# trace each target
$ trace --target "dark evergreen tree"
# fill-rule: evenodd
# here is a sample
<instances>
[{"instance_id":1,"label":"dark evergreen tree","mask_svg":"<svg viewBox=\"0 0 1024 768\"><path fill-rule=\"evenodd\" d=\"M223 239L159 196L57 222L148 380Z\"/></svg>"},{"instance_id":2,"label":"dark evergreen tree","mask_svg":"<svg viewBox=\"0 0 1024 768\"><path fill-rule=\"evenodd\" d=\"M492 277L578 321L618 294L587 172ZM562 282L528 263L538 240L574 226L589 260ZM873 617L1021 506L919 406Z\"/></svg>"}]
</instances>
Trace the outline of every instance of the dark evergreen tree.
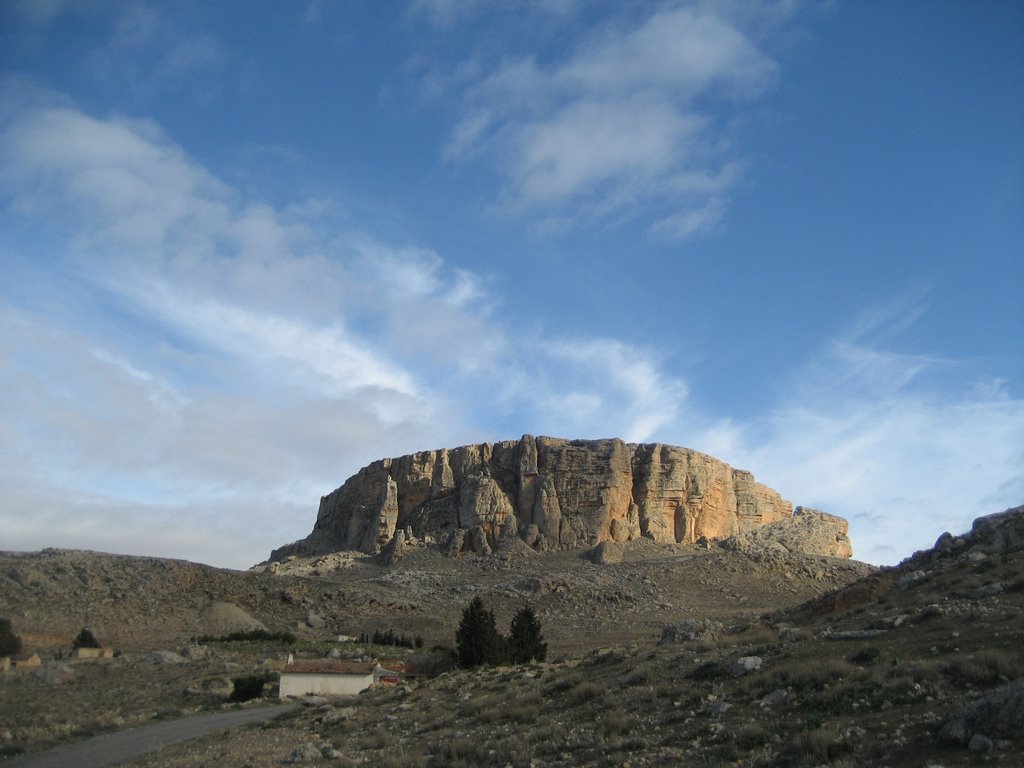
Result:
<instances>
[{"instance_id":1,"label":"dark evergreen tree","mask_svg":"<svg viewBox=\"0 0 1024 768\"><path fill-rule=\"evenodd\" d=\"M84 627L75 639L73 645L74 648L100 648L101 646L99 642L90 630Z\"/></svg>"},{"instance_id":2,"label":"dark evergreen tree","mask_svg":"<svg viewBox=\"0 0 1024 768\"><path fill-rule=\"evenodd\" d=\"M501 662L502 640L497 631L493 612L485 608L482 599L477 595L464 610L456 636L459 665L465 668L475 667L484 664L492 664Z\"/></svg>"},{"instance_id":3,"label":"dark evergreen tree","mask_svg":"<svg viewBox=\"0 0 1024 768\"><path fill-rule=\"evenodd\" d=\"M524 663L533 660L544 661L546 657L547 645L541 633L541 625L534 612L529 606L524 606L514 616L511 624L508 642L508 658L513 663Z\"/></svg>"},{"instance_id":4,"label":"dark evergreen tree","mask_svg":"<svg viewBox=\"0 0 1024 768\"><path fill-rule=\"evenodd\" d=\"M15 655L21 652L22 648L22 642L20 638L12 632L10 619L0 619L0 657Z\"/></svg>"}]
</instances>

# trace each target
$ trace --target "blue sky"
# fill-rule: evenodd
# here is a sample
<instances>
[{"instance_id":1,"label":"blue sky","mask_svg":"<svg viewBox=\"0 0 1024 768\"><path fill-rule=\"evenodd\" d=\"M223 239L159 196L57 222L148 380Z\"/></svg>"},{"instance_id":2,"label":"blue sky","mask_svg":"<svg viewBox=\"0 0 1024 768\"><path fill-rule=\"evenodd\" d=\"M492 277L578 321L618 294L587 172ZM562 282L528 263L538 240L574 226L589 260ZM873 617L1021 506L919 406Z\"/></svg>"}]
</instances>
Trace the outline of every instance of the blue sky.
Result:
<instances>
[{"instance_id":1,"label":"blue sky","mask_svg":"<svg viewBox=\"0 0 1024 768\"><path fill-rule=\"evenodd\" d=\"M0 549L58 546L170 556L244 568L312 528L319 498L373 459L430 448L538 434L684 444L751 471L792 501L847 516L858 559L890 564L982 515L1024 502L1024 6L1019 3L661 2L412 0L408 2L88 2L8 0L0 11Z\"/></svg>"}]
</instances>

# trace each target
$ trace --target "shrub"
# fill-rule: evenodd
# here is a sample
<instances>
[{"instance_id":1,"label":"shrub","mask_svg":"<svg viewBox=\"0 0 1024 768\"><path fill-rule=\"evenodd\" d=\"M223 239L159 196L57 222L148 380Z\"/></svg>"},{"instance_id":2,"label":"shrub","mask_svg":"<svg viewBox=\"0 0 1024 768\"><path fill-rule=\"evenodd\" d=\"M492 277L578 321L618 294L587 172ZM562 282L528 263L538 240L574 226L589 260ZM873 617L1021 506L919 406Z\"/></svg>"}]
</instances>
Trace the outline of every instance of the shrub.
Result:
<instances>
[{"instance_id":1,"label":"shrub","mask_svg":"<svg viewBox=\"0 0 1024 768\"><path fill-rule=\"evenodd\" d=\"M870 646L864 648L857 653L850 657L850 661L855 664L866 665L872 664L878 660L881 654L880 648L874 646Z\"/></svg>"},{"instance_id":2,"label":"shrub","mask_svg":"<svg viewBox=\"0 0 1024 768\"><path fill-rule=\"evenodd\" d=\"M20 638L11 631L11 622L7 619L0 619L0 657L12 655L22 652L22 642Z\"/></svg>"},{"instance_id":3,"label":"shrub","mask_svg":"<svg viewBox=\"0 0 1024 768\"><path fill-rule=\"evenodd\" d=\"M760 723L756 721L752 721L743 725L736 733L734 738L737 746L744 750L751 750L771 741L772 734Z\"/></svg>"},{"instance_id":4,"label":"shrub","mask_svg":"<svg viewBox=\"0 0 1024 768\"><path fill-rule=\"evenodd\" d=\"M1024 671L1024 664L1019 656L1006 652L994 649L989 649L970 656L956 659L948 665L947 672L952 676L964 682L980 685L989 685L1020 676Z\"/></svg>"},{"instance_id":5,"label":"shrub","mask_svg":"<svg viewBox=\"0 0 1024 768\"><path fill-rule=\"evenodd\" d=\"M243 702L262 697L265 684L268 682L268 676L263 674L232 678L233 689L229 699L234 702Z\"/></svg>"},{"instance_id":6,"label":"shrub","mask_svg":"<svg viewBox=\"0 0 1024 768\"><path fill-rule=\"evenodd\" d=\"M416 654L408 657L406 661L409 672L431 678L452 670L456 665L457 657L451 649L444 648L441 652L429 654Z\"/></svg>"},{"instance_id":7,"label":"shrub","mask_svg":"<svg viewBox=\"0 0 1024 768\"><path fill-rule=\"evenodd\" d=\"M578 672L573 672L557 678L544 688L543 692L545 696L555 696L570 690L574 688L584 680L584 676Z\"/></svg>"},{"instance_id":8,"label":"shrub","mask_svg":"<svg viewBox=\"0 0 1024 768\"><path fill-rule=\"evenodd\" d=\"M798 691L821 690L828 684L833 684L850 676L855 670L848 660L843 659L823 658L812 663L797 659L778 665L759 675L750 675L751 683L760 686L765 692L779 688L792 687Z\"/></svg>"},{"instance_id":9,"label":"shrub","mask_svg":"<svg viewBox=\"0 0 1024 768\"><path fill-rule=\"evenodd\" d=\"M88 628L83 628L73 642L73 648L100 648L101 646L99 642Z\"/></svg>"},{"instance_id":10,"label":"shrub","mask_svg":"<svg viewBox=\"0 0 1024 768\"><path fill-rule=\"evenodd\" d=\"M616 708L606 712L599 722L599 728L605 734L606 738L629 735L633 730L637 724L635 719L629 716L621 710Z\"/></svg>"},{"instance_id":11,"label":"shrub","mask_svg":"<svg viewBox=\"0 0 1024 768\"><path fill-rule=\"evenodd\" d=\"M262 629L253 629L244 631L236 631L222 636L205 635L199 636L195 639L199 644L225 642L249 642L254 641L277 642L291 645L297 642L294 634L285 631L279 632L273 632Z\"/></svg>"},{"instance_id":12,"label":"shrub","mask_svg":"<svg viewBox=\"0 0 1024 768\"><path fill-rule=\"evenodd\" d=\"M364 644L370 644L382 646L402 647L410 649L422 647L422 638L418 637L414 639L406 636L397 634L392 628L384 631L376 629L371 636L364 632L360 637L360 642Z\"/></svg>"},{"instance_id":13,"label":"shrub","mask_svg":"<svg viewBox=\"0 0 1024 768\"><path fill-rule=\"evenodd\" d=\"M603 706L607 690L605 686L593 681L583 680L569 690L566 698L567 702L570 706L577 706L585 704Z\"/></svg>"},{"instance_id":14,"label":"shrub","mask_svg":"<svg viewBox=\"0 0 1024 768\"><path fill-rule=\"evenodd\" d=\"M850 748L844 744L835 728L831 726L824 726L810 730L799 732L793 736L789 746L791 755L800 758L812 758L814 762L830 763Z\"/></svg>"},{"instance_id":15,"label":"shrub","mask_svg":"<svg viewBox=\"0 0 1024 768\"><path fill-rule=\"evenodd\" d=\"M728 674L728 669L725 664L718 662L711 661L703 663L692 671L688 676L694 680L710 680L718 678Z\"/></svg>"},{"instance_id":16,"label":"shrub","mask_svg":"<svg viewBox=\"0 0 1024 768\"><path fill-rule=\"evenodd\" d=\"M484 723L511 723L526 724L533 723L541 712L542 706L542 701L539 693L533 692L507 701L492 701L490 705L478 712L477 719Z\"/></svg>"}]
</instances>

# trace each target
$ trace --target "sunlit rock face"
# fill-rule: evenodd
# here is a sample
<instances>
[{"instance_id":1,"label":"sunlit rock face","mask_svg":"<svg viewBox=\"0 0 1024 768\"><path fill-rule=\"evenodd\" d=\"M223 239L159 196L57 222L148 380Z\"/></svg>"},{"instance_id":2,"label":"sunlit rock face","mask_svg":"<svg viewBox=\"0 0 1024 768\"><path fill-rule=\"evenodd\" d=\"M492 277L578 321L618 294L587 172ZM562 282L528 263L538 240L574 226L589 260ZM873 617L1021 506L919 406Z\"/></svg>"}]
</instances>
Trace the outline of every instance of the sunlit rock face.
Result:
<instances>
[{"instance_id":1,"label":"sunlit rock face","mask_svg":"<svg viewBox=\"0 0 1024 768\"><path fill-rule=\"evenodd\" d=\"M772 489L755 481L753 475L696 450L661 444L628 444L618 439L570 440L525 435L519 440L426 451L371 463L322 499L313 532L304 539L274 551L270 559L278 560L293 554L312 555L346 549L380 552L399 531L407 538L432 540L446 545L454 556L469 548L485 555L502 541L516 536L538 551L589 548L603 541L625 542L644 537L660 543L687 543L730 536L791 518L793 506Z\"/></svg>"}]
</instances>

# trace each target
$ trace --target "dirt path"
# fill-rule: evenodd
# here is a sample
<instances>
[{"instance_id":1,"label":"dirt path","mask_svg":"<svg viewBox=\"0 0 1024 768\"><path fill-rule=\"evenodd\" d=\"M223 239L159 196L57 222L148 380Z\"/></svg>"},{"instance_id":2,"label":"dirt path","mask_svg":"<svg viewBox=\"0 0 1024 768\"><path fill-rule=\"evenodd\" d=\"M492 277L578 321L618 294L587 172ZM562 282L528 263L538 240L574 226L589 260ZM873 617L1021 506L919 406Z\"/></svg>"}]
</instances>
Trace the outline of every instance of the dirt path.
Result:
<instances>
[{"instance_id":1,"label":"dirt path","mask_svg":"<svg viewBox=\"0 0 1024 768\"><path fill-rule=\"evenodd\" d=\"M79 768L105 768L176 743L204 736L215 731L226 730L250 723L265 721L295 709L298 705L293 703L201 715L143 726L101 736L77 743L0 762L2 768L65 768L70 765Z\"/></svg>"}]
</instances>

